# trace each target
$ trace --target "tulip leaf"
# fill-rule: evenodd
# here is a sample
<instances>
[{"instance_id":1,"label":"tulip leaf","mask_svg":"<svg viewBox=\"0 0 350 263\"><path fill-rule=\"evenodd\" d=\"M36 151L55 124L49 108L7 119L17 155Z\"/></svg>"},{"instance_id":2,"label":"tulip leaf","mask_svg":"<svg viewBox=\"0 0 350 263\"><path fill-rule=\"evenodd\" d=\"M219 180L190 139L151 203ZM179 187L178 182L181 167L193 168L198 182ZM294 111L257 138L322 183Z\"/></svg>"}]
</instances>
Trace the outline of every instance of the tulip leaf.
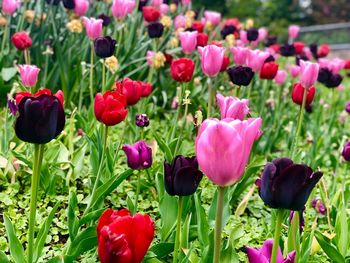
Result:
<instances>
[{"instance_id":1,"label":"tulip leaf","mask_svg":"<svg viewBox=\"0 0 350 263\"><path fill-rule=\"evenodd\" d=\"M0 251L0 262L5 263L10 263L10 262L8 258L4 253L5 252Z\"/></svg>"},{"instance_id":2,"label":"tulip leaf","mask_svg":"<svg viewBox=\"0 0 350 263\"><path fill-rule=\"evenodd\" d=\"M178 209L177 203L178 203L176 198L165 193L162 198L159 205L159 211L161 215L161 228L159 232L162 241L168 241L168 239L174 231L172 230L175 228L177 219L177 207Z\"/></svg>"},{"instance_id":3,"label":"tulip leaf","mask_svg":"<svg viewBox=\"0 0 350 263\"><path fill-rule=\"evenodd\" d=\"M47 218L41 227L36 238L34 248L34 262L37 262L42 253L50 227L54 216L61 202L60 201L56 203L56 204L52 209L49 214Z\"/></svg>"},{"instance_id":4,"label":"tulip leaf","mask_svg":"<svg viewBox=\"0 0 350 263\"><path fill-rule=\"evenodd\" d=\"M154 136L161 149L165 155L166 160L169 162L171 162L173 158L173 155L169 147L161 137L156 133L154 133Z\"/></svg>"},{"instance_id":5,"label":"tulip leaf","mask_svg":"<svg viewBox=\"0 0 350 263\"><path fill-rule=\"evenodd\" d=\"M344 258L337 249L332 243L330 239L323 235L318 231L316 231L315 234L315 236L319 244L323 250L327 255L327 256L335 262L340 263L345 263L345 259Z\"/></svg>"},{"instance_id":6,"label":"tulip leaf","mask_svg":"<svg viewBox=\"0 0 350 263\"><path fill-rule=\"evenodd\" d=\"M9 219L5 213L3 216L4 220L4 224L5 226L9 244L11 255L16 263L23 263L25 262L25 258L23 246L22 245L16 236L14 227Z\"/></svg>"},{"instance_id":7,"label":"tulip leaf","mask_svg":"<svg viewBox=\"0 0 350 263\"><path fill-rule=\"evenodd\" d=\"M162 258L168 255L173 252L174 248L174 243L170 243L166 242L167 243L160 243L152 246L149 250L149 251L154 253L158 258Z\"/></svg>"},{"instance_id":8,"label":"tulip leaf","mask_svg":"<svg viewBox=\"0 0 350 263\"><path fill-rule=\"evenodd\" d=\"M96 228L95 226L91 226L79 233L72 243L71 242L70 248L68 251L68 258L72 258L73 260L80 255L94 248L97 244L97 235Z\"/></svg>"},{"instance_id":9,"label":"tulip leaf","mask_svg":"<svg viewBox=\"0 0 350 263\"><path fill-rule=\"evenodd\" d=\"M196 212L197 220L197 231L199 240L203 246L203 247L208 245L209 243L209 237L208 239L209 231L209 225L208 223L206 214L204 209L200 202L200 200L197 193L195 193L194 196Z\"/></svg>"},{"instance_id":10,"label":"tulip leaf","mask_svg":"<svg viewBox=\"0 0 350 263\"><path fill-rule=\"evenodd\" d=\"M100 209L99 209L91 212L82 217L79 221L79 226L81 226L91 221L93 221L97 220L106 209L104 208Z\"/></svg>"},{"instance_id":11,"label":"tulip leaf","mask_svg":"<svg viewBox=\"0 0 350 263\"><path fill-rule=\"evenodd\" d=\"M78 219L75 212L77 210L78 204L77 206L78 201L76 195L77 194L73 191L70 191L69 204L68 203L67 214L68 227L69 235L69 239L70 237L71 241L74 241L78 231Z\"/></svg>"},{"instance_id":12,"label":"tulip leaf","mask_svg":"<svg viewBox=\"0 0 350 263\"><path fill-rule=\"evenodd\" d=\"M338 211L336 221L335 227L336 235L335 240L338 248L340 252L343 256L346 256L348 247L348 234L349 236L348 228L347 217L345 208L343 202L340 205L339 213Z\"/></svg>"},{"instance_id":13,"label":"tulip leaf","mask_svg":"<svg viewBox=\"0 0 350 263\"><path fill-rule=\"evenodd\" d=\"M181 234L181 247L184 248L188 248L189 244L190 225L191 221L192 213L189 213L186 217L186 218L183 224Z\"/></svg>"}]
</instances>

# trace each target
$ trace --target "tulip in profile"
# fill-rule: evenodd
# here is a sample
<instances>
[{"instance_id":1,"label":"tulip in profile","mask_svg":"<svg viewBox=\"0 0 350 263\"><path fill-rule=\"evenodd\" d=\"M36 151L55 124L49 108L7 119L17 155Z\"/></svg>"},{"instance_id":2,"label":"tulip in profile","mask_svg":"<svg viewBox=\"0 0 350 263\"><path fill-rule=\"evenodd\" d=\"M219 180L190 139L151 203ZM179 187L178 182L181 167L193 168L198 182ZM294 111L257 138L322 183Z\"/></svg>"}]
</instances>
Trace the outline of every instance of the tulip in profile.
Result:
<instances>
[{"instance_id":1,"label":"tulip in profile","mask_svg":"<svg viewBox=\"0 0 350 263\"><path fill-rule=\"evenodd\" d=\"M92 18L83 17L83 21L86 31L87 36L91 39L89 40L94 40L102 35L103 20L102 19L98 19Z\"/></svg>"},{"instance_id":2,"label":"tulip in profile","mask_svg":"<svg viewBox=\"0 0 350 263\"><path fill-rule=\"evenodd\" d=\"M254 73L250 67L239 66L235 66L228 69L227 72L229 76L232 83L238 86L248 86L250 83L254 75Z\"/></svg>"},{"instance_id":3,"label":"tulip in profile","mask_svg":"<svg viewBox=\"0 0 350 263\"><path fill-rule=\"evenodd\" d=\"M265 61L270 55L268 52L257 50L251 51L253 50L249 50L247 58L247 66L251 68L254 72L256 72L260 71Z\"/></svg>"},{"instance_id":4,"label":"tulip in profile","mask_svg":"<svg viewBox=\"0 0 350 263\"><path fill-rule=\"evenodd\" d=\"M314 85L317 79L319 71L319 65L316 63L308 62L301 60L300 61L300 83L307 89Z\"/></svg>"},{"instance_id":5,"label":"tulip in profile","mask_svg":"<svg viewBox=\"0 0 350 263\"><path fill-rule=\"evenodd\" d=\"M225 53L225 48L214 45L208 45L204 47L198 47L198 50L201 57L201 64L202 70L204 74L210 77L213 77L217 75L220 71L222 66Z\"/></svg>"},{"instance_id":6,"label":"tulip in profile","mask_svg":"<svg viewBox=\"0 0 350 263\"><path fill-rule=\"evenodd\" d=\"M156 8L152 6L146 6L142 8L144 19L148 22L152 22L157 21L160 17L160 11Z\"/></svg>"},{"instance_id":7,"label":"tulip in profile","mask_svg":"<svg viewBox=\"0 0 350 263\"><path fill-rule=\"evenodd\" d=\"M300 27L296 25L290 25L288 29L289 38L292 39L298 38L296 37L298 36L300 29Z\"/></svg>"},{"instance_id":8,"label":"tulip in profile","mask_svg":"<svg viewBox=\"0 0 350 263\"><path fill-rule=\"evenodd\" d=\"M350 161L350 141L346 142L346 143L343 149L342 154L343 158L347 161Z\"/></svg>"},{"instance_id":9,"label":"tulip in profile","mask_svg":"<svg viewBox=\"0 0 350 263\"><path fill-rule=\"evenodd\" d=\"M216 99L217 99L217 103L219 106L221 115L221 119L229 118L233 119L237 119L243 121L248 113L249 113L249 101L246 99L239 100L241 99L234 97L225 97L221 94L217 94Z\"/></svg>"},{"instance_id":10,"label":"tulip in profile","mask_svg":"<svg viewBox=\"0 0 350 263\"><path fill-rule=\"evenodd\" d=\"M85 15L89 8L89 1L87 0L74 0L74 12L77 16L81 16L80 17Z\"/></svg>"},{"instance_id":11,"label":"tulip in profile","mask_svg":"<svg viewBox=\"0 0 350 263\"><path fill-rule=\"evenodd\" d=\"M185 54L189 54L193 52L195 49L197 45L197 36L198 32L196 31L191 32L187 31L185 32L181 32L179 33L179 37L181 44L182 50Z\"/></svg>"},{"instance_id":12,"label":"tulip in profile","mask_svg":"<svg viewBox=\"0 0 350 263\"><path fill-rule=\"evenodd\" d=\"M292 77L295 78L300 74L300 66L296 65L292 65L290 68L290 72Z\"/></svg>"},{"instance_id":13,"label":"tulip in profile","mask_svg":"<svg viewBox=\"0 0 350 263\"><path fill-rule=\"evenodd\" d=\"M20 5L20 0L3 0L2 3L2 10L4 14L11 15L15 12Z\"/></svg>"},{"instance_id":14,"label":"tulip in profile","mask_svg":"<svg viewBox=\"0 0 350 263\"><path fill-rule=\"evenodd\" d=\"M276 75L274 79L275 83L279 85L283 85L285 82L287 78L287 72L284 70L278 70Z\"/></svg>"},{"instance_id":15,"label":"tulip in profile","mask_svg":"<svg viewBox=\"0 0 350 263\"><path fill-rule=\"evenodd\" d=\"M249 52L250 52L248 48L242 47L231 47L230 50L233 55L233 59L235 64L240 65L245 65L247 61L247 59Z\"/></svg>"},{"instance_id":16,"label":"tulip in profile","mask_svg":"<svg viewBox=\"0 0 350 263\"><path fill-rule=\"evenodd\" d=\"M139 170L150 168L152 164L152 149L145 142L141 140L132 145L126 144L122 148L125 153L127 157L127 163L130 169Z\"/></svg>"},{"instance_id":17,"label":"tulip in profile","mask_svg":"<svg viewBox=\"0 0 350 263\"><path fill-rule=\"evenodd\" d=\"M299 105L302 105L304 90L305 89L300 83L296 83L293 85L292 92L292 98L293 102ZM306 90L307 94L306 95L306 99L305 106L309 106L312 103L316 90L314 86L311 86L310 88Z\"/></svg>"},{"instance_id":18,"label":"tulip in profile","mask_svg":"<svg viewBox=\"0 0 350 263\"><path fill-rule=\"evenodd\" d=\"M272 61L270 62L264 63L262 67L261 66L260 74L260 78L263 79L267 79L271 80L275 78L276 74L277 74L279 65Z\"/></svg>"},{"instance_id":19,"label":"tulip in profile","mask_svg":"<svg viewBox=\"0 0 350 263\"><path fill-rule=\"evenodd\" d=\"M219 24L221 20L221 13L213 11L205 11L204 14L205 19L208 23L208 21L213 25L215 26Z\"/></svg>"},{"instance_id":20,"label":"tulip in profile","mask_svg":"<svg viewBox=\"0 0 350 263\"><path fill-rule=\"evenodd\" d=\"M30 87L32 87L36 85L38 78L38 77L40 70L37 66L33 65L18 65L18 69L20 74L20 78L23 85L29 88Z\"/></svg>"},{"instance_id":21,"label":"tulip in profile","mask_svg":"<svg viewBox=\"0 0 350 263\"><path fill-rule=\"evenodd\" d=\"M171 64L171 68L170 73L171 71L171 76L175 81L182 82L190 82L193 76L195 66L194 61L188 58L180 58L178 59L174 59Z\"/></svg>"},{"instance_id":22,"label":"tulip in profile","mask_svg":"<svg viewBox=\"0 0 350 263\"><path fill-rule=\"evenodd\" d=\"M116 40L112 39L110 36L106 36L104 37L99 37L94 40L94 47L96 55L101 58L106 58L111 57L114 53L116 45Z\"/></svg>"},{"instance_id":23,"label":"tulip in profile","mask_svg":"<svg viewBox=\"0 0 350 263\"><path fill-rule=\"evenodd\" d=\"M135 5L136 5L134 0L113 0L112 7L112 13L115 18L120 19L124 18L125 17L129 14L131 14L135 7Z\"/></svg>"},{"instance_id":24,"label":"tulip in profile","mask_svg":"<svg viewBox=\"0 0 350 263\"><path fill-rule=\"evenodd\" d=\"M124 95L126 99L127 105L130 106L134 105L141 99L142 95L142 85L137 81L132 80L128 78L126 78L122 81L120 81L116 83L116 90L120 93Z\"/></svg>"}]
</instances>

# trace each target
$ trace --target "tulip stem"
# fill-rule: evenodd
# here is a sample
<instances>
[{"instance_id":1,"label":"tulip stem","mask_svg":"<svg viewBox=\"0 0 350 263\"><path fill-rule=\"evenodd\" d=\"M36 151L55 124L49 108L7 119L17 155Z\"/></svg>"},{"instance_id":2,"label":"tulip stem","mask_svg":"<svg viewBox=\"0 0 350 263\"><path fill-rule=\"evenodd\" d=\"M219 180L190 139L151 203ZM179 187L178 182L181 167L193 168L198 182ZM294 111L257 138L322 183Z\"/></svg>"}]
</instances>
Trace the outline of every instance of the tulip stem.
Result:
<instances>
[{"instance_id":1,"label":"tulip stem","mask_svg":"<svg viewBox=\"0 0 350 263\"><path fill-rule=\"evenodd\" d=\"M84 213L85 214L88 212L91 207L92 201L93 201L95 197L95 193L99 184L102 168L104 161L106 153L107 142L108 134L108 126L105 126L104 135L104 141L102 153L96 177L94 184L93 189L91 193L91 197L87 206Z\"/></svg>"},{"instance_id":2,"label":"tulip stem","mask_svg":"<svg viewBox=\"0 0 350 263\"><path fill-rule=\"evenodd\" d=\"M214 263L218 263L220 262L221 244L221 237L222 225L223 209L224 201L225 187L218 186L218 191L217 204L216 213L215 230L214 235L215 233L214 248L214 256L213 261Z\"/></svg>"},{"instance_id":3,"label":"tulip stem","mask_svg":"<svg viewBox=\"0 0 350 263\"><path fill-rule=\"evenodd\" d=\"M90 91L90 96L91 102L92 102L94 98L93 91L93 76L94 60L94 43L95 42L91 41L91 45L90 58L90 81L89 85Z\"/></svg>"},{"instance_id":4,"label":"tulip stem","mask_svg":"<svg viewBox=\"0 0 350 263\"><path fill-rule=\"evenodd\" d=\"M186 117L188 113L188 103L185 103L185 108L182 124L181 124L179 136L177 141L174 153L174 156L176 156L180 146L180 143L182 140L183 131L186 125ZM183 89L182 92L182 94L185 94L185 89ZM180 102L179 106L182 105L182 102Z\"/></svg>"},{"instance_id":5,"label":"tulip stem","mask_svg":"<svg viewBox=\"0 0 350 263\"><path fill-rule=\"evenodd\" d=\"M102 92L104 93L106 90L106 70L105 59L103 59L102 66Z\"/></svg>"},{"instance_id":6,"label":"tulip stem","mask_svg":"<svg viewBox=\"0 0 350 263\"><path fill-rule=\"evenodd\" d=\"M293 160L295 153L295 149L297 145L298 141L298 138L300 133L303 120L304 115L304 111L306 103L307 95L307 90L308 89L304 88L302 104L300 107L298 117L297 125L297 129L292 143L291 152L291 159Z\"/></svg>"},{"instance_id":7,"label":"tulip stem","mask_svg":"<svg viewBox=\"0 0 350 263\"><path fill-rule=\"evenodd\" d=\"M208 78L208 103L207 114L207 118L210 118L211 117L211 113L213 101L214 90L212 85L212 81L211 78Z\"/></svg>"},{"instance_id":8,"label":"tulip stem","mask_svg":"<svg viewBox=\"0 0 350 263\"><path fill-rule=\"evenodd\" d=\"M3 39L1 47L1 52L4 52L8 38L7 39L7 34L9 30L9 26L7 25L9 25L11 21L9 18L9 21L6 21L6 25L5 26L3 35ZM11 19L11 16L10 17Z\"/></svg>"},{"instance_id":9,"label":"tulip stem","mask_svg":"<svg viewBox=\"0 0 350 263\"><path fill-rule=\"evenodd\" d=\"M177 101L178 99L177 105L178 103L177 108L176 117L174 118L173 127L171 135L171 139L170 141L174 139L176 131L178 120L179 122L180 113L181 109L182 97L183 96L182 92L182 88L180 87L178 87L177 90Z\"/></svg>"},{"instance_id":10,"label":"tulip stem","mask_svg":"<svg viewBox=\"0 0 350 263\"><path fill-rule=\"evenodd\" d=\"M284 216L284 210L282 209L278 209L277 212L277 216L275 228L274 239L272 251L271 256L271 263L276 263L278 247L279 247L279 243L280 235L282 227L282 224Z\"/></svg>"},{"instance_id":11,"label":"tulip stem","mask_svg":"<svg viewBox=\"0 0 350 263\"><path fill-rule=\"evenodd\" d=\"M39 188L40 173L43 156L44 148L44 144L35 144L34 147L34 153L33 170L31 186L30 212L28 232L28 263L33 263L34 241L34 234L36 217L37 201L37 196Z\"/></svg>"},{"instance_id":12,"label":"tulip stem","mask_svg":"<svg viewBox=\"0 0 350 263\"><path fill-rule=\"evenodd\" d=\"M177 221L176 234L175 239L174 252L173 263L177 263L178 262L178 258L180 242L181 223L182 215L183 201L182 196L179 196L178 201L178 206Z\"/></svg>"},{"instance_id":13,"label":"tulip stem","mask_svg":"<svg viewBox=\"0 0 350 263\"><path fill-rule=\"evenodd\" d=\"M292 221L292 240L294 249L296 253L295 258L295 262L298 262L297 257L298 259L299 251L299 243L297 239L298 237L298 233L300 224L300 220L299 211L294 211Z\"/></svg>"},{"instance_id":14,"label":"tulip stem","mask_svg":"<svg viewBox=\"0 0 350 263\"><path fill-rule=\"evenodd\" d=\"M139 171L137 175L137 184L135 197L134 212L133 214L136 214L137 211L138 199L140 191L140 182L141 184L140 175L141 171Z\"/></svg>"}]
</instances>

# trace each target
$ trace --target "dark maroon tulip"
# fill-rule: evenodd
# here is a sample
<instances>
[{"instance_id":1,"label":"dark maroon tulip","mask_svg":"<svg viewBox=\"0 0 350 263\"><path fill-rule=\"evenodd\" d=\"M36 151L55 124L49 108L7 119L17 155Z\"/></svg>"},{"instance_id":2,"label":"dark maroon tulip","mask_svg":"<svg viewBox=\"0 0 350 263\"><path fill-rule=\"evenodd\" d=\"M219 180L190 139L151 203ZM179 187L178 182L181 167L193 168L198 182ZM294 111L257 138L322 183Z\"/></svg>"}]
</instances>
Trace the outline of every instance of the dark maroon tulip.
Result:
<instances>
[{"instance_id":1,"label":"dark maroon tulip","mask_svg":"<svg viewBox=\"0 0 350 263\"><path fill-rule=\"evenodd\" d=\"M268 36L266 40L265 46L269 47L270 46L277 44L277 37L275 36Z\"/></svg>"},{"instance_id":2,"label":"dark maroon tulip","mask_svg":"<svg viewBox=\"0 0 350 263\"><path fill-rule=\"evenodd\" d=\"M29 96L23 97L19 103L18 108L19 115L18 116L15 123L15 131L18 138L26 142L38 144L44 144L49 142L61 133L65 124L65 116L62 104L57 96L44 94L37 97L33 97Z\"/></svg>"},{"instance_id":3,"label":"dark maroon tulip","mask_svg":"<svg viewBox=\"0 0 350 263\"><path fill-rule=\"evenodd\" d=\"M70 9L71 10L75 8L75 1L73 0L64 0L62 1L64 6L66 9Z\"/></svg>"},{"instance_id":4,"label":"dark maroon tulip","mask_svg":"<svg viewBox=\"0 0 350 263\"><path fill-rule=\"evenodd\" d=\"M227 36L231 34L234 34L237 30L237 28L233 25L225 25L221 31L222 38L225 39L226 37Z\"/></svg>"},{"instance_id":5,"label":"dark maroon tulip","mask_svg":"<svg viewBox=\"0 0 350 263\"><path fill-rule=\"evenodd\" d=\"M149 24L147 28L149 37L152 38L159 38L163 35L164 27L162 23L158 22L153 22Z\"/></svg>"},{"instance_id":6,"label":"dark maroon tulip","mask_svg":"<svg viewBox=\"0 0 350 263\"><path fill-rule=\"evenodd\" d=\"M108 26L111 22L111 17L107 15L102 13L102 14L99 15L98 18L103 20L103 25L104 27Z\"/></svg>"},{"instance_id":7,"label":"dark maroon tulip","mask_svg":"<svg viewBox=\"0 0 350 263\"><path fill-rule=\"evenodd\" d=\"M343 158L347 161L350 161L350 141L346 142L346 143L343 149L342 154Z\"/></svg>"},{"instance_id":8,"label":"dark maroon tulip","mask_svg":"<svg viewBox=\"0 0 350 263\"><path fill-rule=\"evenodd\" d=\"M141 140L132 145L127 144L122 147L124 148L122 148L125 153L127 157L127 162L128 166L132 169L139 170L150 168L152 164L152 150L145 142Z\"/></svg>"},{"instance_id":9,"label":"dark maroon tulip","mask_svg":"<svg viewBox=\"0 0 350 263\"><path fill-rule=\"evenodd\" d=\"M192 195L196 190L203 176L202 172L198 169L198 162L196 157L185 157L181 155L176 156L171 165L164 161L164 178L165 188L168 194L172 196L176 195L181 196L185 196Z\"/></svg>"},{"instance_id":10,"label":"dark maroon tulip","mask_svg":"<svg viewBox=\"0 0 350 263\"><path fill-rule=\"evenodd\" d=\"M107 37L100 37L96 38L94 42L95 52L98 57L102 58L106 58L110 57L114 54L116 43L116 41L109 36L105 36Z\"/></svg>"},{"instance_id":11,"label":"dark maroon tulip","mask_svg":"<svg viewBox=\"0 0 350 263\"><path fill-rule=\"evenodd\" d=\"M339 74L334 74L327 68L321 68L319 71L318 77L318 81L322 83L327 87L330 88L334 88L339 86L342 81L343 77Z\"/></svg>"},{"instance_id":12,"label":"dark maroon tulip","mask_svg":"<svg viewBox=\"0 0 350 263\"><path fill-rule=\"evenodd\" d=\"M286 44L285 45L281 45L280 47L280 51L281 55L286 57L290 56L294 56L295 54L295 49L294 45Z\"/></svg>"},{"instance_id":13,"label":"dark maroon tulip","mask_svg":"<svg viewBox=\"0 0 350 263\"><path fill-rule=\"evenodd\" d=\"M247 31L247 37L248 41L256 41L258 39L259 35L259 31L257 29L253 28L252 28L248 30Z\"/></svg>"},{"instance_id":14,"label":"dark maroon tulip","mask_svg":"<svg viewBox=\"0 0 350 263\"><path fill-rule=\"evenodd\" d=\"M135 120L136 118L136 125L139 127L145 127L149 126L150 122L148 116L145 114L137 114Z\"/></svg>"},{"instance_id":15,"label":"dark maroon tulip","mask_svg":"<svg viewBox=\"0 0 350 263\"><path fill-rule=\"evenodd\" d=\"M259 194L265 204L273 208L286 209L295 211L299 211L303 210L310 194L312 190L323 174L321 171L314 172L311 168L304 164L294 164L293 161L287 158L278 158L267 164L266 165L260 179L256 180L259 187Z\"/></svg>"},{"instance_id":16,"label":"dark maroon tulip","mask_svg":"<svg viewBox=\"0 0 350 263\"><path fill-rule=\"evenodd\" d=\"M242 66L236 66L228 69L227 72L229 76L232 83L239 86L248 86L250 83L254 75L254 73L251 68Z\"/></svg>"}]
</instances>

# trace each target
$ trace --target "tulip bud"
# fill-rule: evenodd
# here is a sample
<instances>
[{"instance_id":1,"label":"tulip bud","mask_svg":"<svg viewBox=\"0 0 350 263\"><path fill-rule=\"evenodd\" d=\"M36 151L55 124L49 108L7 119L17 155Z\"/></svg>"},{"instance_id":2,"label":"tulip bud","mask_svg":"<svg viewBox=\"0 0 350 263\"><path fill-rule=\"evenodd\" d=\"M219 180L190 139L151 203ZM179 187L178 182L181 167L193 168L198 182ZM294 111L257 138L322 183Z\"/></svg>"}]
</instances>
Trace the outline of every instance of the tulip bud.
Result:
<instances>
[{"instance_id":1,"label":"tulip bud","mask_svg":"<svg viewBox=\"0 0 350 263\"><path fill-rule=\"evenodd\" d=\"M23 85L27 87L32 87L36 85L38 79L38 75L40 71L40 70L37 66L33 65L18 65L19 72L20 74L20 78Z\"/></svg>"},{"instance_id":2,"label":"tulip bud","mask_svg":"<svg viewBox=\"0 0 350 263\"><path fill-rule=\"evenodd\" d=\"M304 43L300 42L294 42L293 44L295 49L295 53L298 55L301 55L303 52L305 46Z\"/></svg>"},{"instance_id":3,"label":"tulip bud","mask_svg":"<svg viewBox=\"0 0 350 263\"><path fill-rule=\"evenodd\" d=\"M144 18L147 22L152 22L157 21L160 17L160 11L156 8L152 6L144 6L142 10L143 10L143 14Z\"/></svg>"},{"instance_id":4,"label":"tulip bud","mask_svg":"<svg viewBox=\"0 0 350 263\"><path fill-rule=\"evenodd\" d=\"M180 58L178 59L174 59L171 64L171 76L175 81L182 82L187 82L191 81L194 71L195 65L193 61L193 60L186 58Z\"/></svg>"},{"instance_id":5,"label":"tulip bud","mask_svg":"<svg viewBox=\"0 0 350 263\"><path fill-rule=\"evenodd\" d=\"M260 71L260 78L263 79L267 79L271 80L274 79L277 73L279 65L273 62L266 62L268 63L264 63Z\"/></svg>"},{"instance_id":6,"label":"tulip bud","mask_svg":"<svg viewBox=\"0 0 350 263\"><path fill-rule=\"evenodd\" d=\"M317 51L317 57L320 58L325 57L329 54L330 50L330 49L329 45L325 44L324 44L320 45L320 46Z\"/></svg>"},{"instance_id":7,"label":"tulip bud","mask_svg":"<svg viewBox=\"0 0 350 263\"><path fill-rule=\"evenodd\" d=\"M210 77L213 77L217 75L220 71L222 67L225 54L225 48L217 46L217 45L212 44L204 47L199 47L198 50L200 54L201 60L201 67L204 74Z\"/></svg>"},{"instance_id":8,"label":"tulip bud","mask_svg":"<svg viewBox=\"0 0 350 263\"><path fill-rule=\"evenodd\" d=\"M197 47L203 47L207 45L208 41L209 38L207 34L203 33L198 33L197 36Z\"/></svg>"},{"instance_id":9,"label":"tulip bud","mask_svg":"<svg viewBox=\"0 0 350 263\"><path fill-rule=\"evenodd\" d=\"M159 38L163 35L164 27L162 23L157 22L153 22L149 24L147 28L149 37L152 38Z\"/></svg>"},{"instance_id":10,"label":"tulip bud","mask_svg":"<svg viewBox=\"0 0 350 263\"><path fill-rule=\"evenodd\" d=\"M197 45L197 36L198 32L196 31L191 32L187 31L185 32L181 32L179 33L179 37L182 49L182 50L185 54L189 54L193 52L195 49Z\"/></svg>"},{"instance_id":11,"label":"tulip bud","mask_svg":"<svg viewBox=\"0 0 350 263\"><path fill-rule=\"evenodd\" d=\"M278 70L276 75L274 79L275 83L279 85L283 85L285 82L287 78L287 72L283 70Z\"/></svg>"},{"instance_id":12,"label":"tulip bud","mask_svg":"<svg viewBox=\"0 0 350 263\"><path fill-rule=\"evenodd\" d=\"M141 99L142 95L142 86L139 81L134 81L128 78L123 79L125 80L116 83L116 90L125 96L128 107L134 105Z\"/></svg>"},{"instance_id":13,"label":"tulip bud","mask_svg":"<svg viewBox=\"0 0 350 263\"><path fill-rule=\"evenodd\" d=\"M233 33L237 32L237 28L233 25L225 25L221 31L221 35L224 40L228 35L235 34Z\"/></svg>"},{"instance_id":14,"label":"tulip bud","mask_svg":"<svg viewBox=\"0 0 350 263\"><path fill-rule=\"evenodd\" d=\"M254 73L251 68L242 66L236 66L228 69L227 72L229 76L232 83L238 86L248 86L250 83L254 75Z\"/></svg>"},{"instance_id":15,"label":"tulip bud","mask_svg":"<svg viewBox=\"0 0 350 263\"><path fill-rule=\"evenodd\" d=\"M258 39L259 35L259 31L257 29L253 28L252 28L248 30L247 33L247 40L251 42L254 41L256 41Z\"/></svg>"},{"instance_id":16,"label":"tulip bud","mask_svg":"<svg viewBox=\"0 0 350 263\"><path fill-rule=\"evenodd\" d=\"M211 25L215 26L219 24L221 20L221 13L213 11L205 11L204 14L205 19L208 23L209 21Z\"/></svg>"},{"instance_id":17,"label":"tulip bud","mask_svg":"<svg viewBox=\"0 0 350 263\"><path fill-rule=\"evenodd\" d=\"M85 17L84 16L83 21L86 31L87 36L91 39L89 40L94 40L102 35L102 28L103 20L101 19L89 18Z\"/></svg>"},{"instance_id":18,"label":"tulip bud","mask_svg":"<svg viewBox=\"0 0 350 263\"><path fill-rule=\"evenodd\" d=\"M136 125L139 127L148 127L150 123L149 120L148 116L145 114L136 114L136 119L135 117Z\"/></svg>"},{"instance_id":19,"label":"tulip bud","mask_svg":"<svg viewBox=\"0 0 350 263\"><path fill-rule=\"evenodd\" d=\"M63 6L67 9L71 10L75 8L75 1L73 0L62 0L63 4Z\"/></svg>"},{"instance_id":20,"label":"tulip bud","mask_svg":"<svg viewBox=\"0 0 350 263\"><path fill-rule=\"evenodd\" d=\"M203 176L202 172L198 168L198 163L196 157L187 158L181 155L176 156L171 165L164 161L164 179L165 189L169 195L173 196L176 195L181 196L185 196L192 195L196 190Z\"/></svg>"},{"instance_id":21,"label":"tulip bud","mask_svg":"<svg viewBox=\"0 0 350 263\"><path fill-rule=\"evenodd\" d=\"M221 94L217 94L216 99L217 99L217 103L219 106L221 114L221 119L230 118L235 119L244 120L246 116L249 112L249 101L245 99L240 100L239 98L233 97L225 97Z\"/></svg>"},{"instance_id":22,"label":"tulip bud","mask_svg":"<svg viewBox=\"0 0 350 263\"><path fill-rule=\"evenodd\" d=\"M19 50L24 50L30 48L32 45L32 40L30 37L26 32L22 31L23 32L18 32L14 34L11 38L11 40L15 47Z\"/></svg>"},{"instance_id":23,"label":"tulip bud","mask_svg":"<svg viewBox=\"0 0 350 263\"><path fill-rule=\"evenodd\" d=\"M84 15L85 15L89 8L89 1L87 0L74 0L75 5L74 9L74 13L78 16L80 17Z\"/></svg>"},{"instance_id":24,"label":"tulip bud","mask_svg":"<svg viewBox=\"0 0 350 263\"><path fill-rule=\"evenodd\" d=\"M3 0L2 3L2 10L4 14L11 15L15 12L20 5L20 0Z\"/></svg>"},{"instance_id":25,"label":"tulip bud","mask_svg":"<svg viewBox=\"0 0 350 263\"><path fill-rule=\"evenodd\" d=\"M147 168L151 167L152 163L152 149L145 142L141 140L132 145L126 144L122 148L125 153L127 157L127 163L129 167L129 168L137 170L147 169Z\"/></svg>"},{"instance_id":26,"label":"tulip bud","mask_svg":"<svg viewBox=\"0 0 350 263\"><path fill-rule=\"evenodd\" d=\"M298 34L299 34L300 28L298 25L290 25L288 29L289 37L289 38L293 39L297 38Z\"/></svg>"},{"instance_id":27,"label":"tulip bud","mask_svg":"<svg viewBox=\"0 0 350 263\"><path fill-rule=\"evenodd\" d=\"M316 63L306 62L302 60L300 60L300 83L306 88L308 88L315 84L316 81L318 76L319 70L319 65Z\"/></svg>"},{"instance_id":28,"label":"tulip bud","mask_svg":"<svg viewBox=\"0 0 350 263\"><path fill-rule=\"evenodd\" d=\"M112 13L115 18L120 19L121 19L132 13L134 9L136 4L134 0L113 0L112 9ZM143 6L145 1L140 1L139 5L139 9L140 7L142 9Z\"/></svg>"},{"instance_id":29,"label":"tulip bud","mask_svg":"<svg viewBox=\"0 0 350 263\"><path fill-rule=\"evenodd\" d=\"M98 17L98 19L102 19L103 21L103 25L102 23L103 27L104 27L108 26L111 22L111 19L108 15L104 14L100 14Z\"/></svg>"},{"instance_id":30,"label":"tulip bud","mask_svg":"<svg viewBox=\"0 0 350 263\"><path fill-rule=\"evenodd\" d=\"M104 36L106 37L99 37L94 40L94 46L96 55L101 58L105 58L110 57L114 54L116 45L116 40L113 39L109 36Z\"/></svg>"},{"instance_id":31,"label":"tulip bud","mask_svg":"<svg viewBox=\"0 0 350 263\"><path fill-rule=\"evenodd\" d=\"M296 83L293 85L292 94L292 98L293 102L299 105L302 105L303 99L304 89L305 89L300 83ZM311 104L313 100L316 90L314 86L311 86L307 91L306 103L305 105L307 106Z\"/></svg>"},{"instance_id":32,"label":"tulip bud","mask_svg":"<svg viewBox=\"0 0 350 263\"><path fill-rule=\"evenodd\" d=\"M347 161L350 161L350 141L346 142L346 143L343 149L342 154L343 158Z\"/></svg>"}]
</instances>

